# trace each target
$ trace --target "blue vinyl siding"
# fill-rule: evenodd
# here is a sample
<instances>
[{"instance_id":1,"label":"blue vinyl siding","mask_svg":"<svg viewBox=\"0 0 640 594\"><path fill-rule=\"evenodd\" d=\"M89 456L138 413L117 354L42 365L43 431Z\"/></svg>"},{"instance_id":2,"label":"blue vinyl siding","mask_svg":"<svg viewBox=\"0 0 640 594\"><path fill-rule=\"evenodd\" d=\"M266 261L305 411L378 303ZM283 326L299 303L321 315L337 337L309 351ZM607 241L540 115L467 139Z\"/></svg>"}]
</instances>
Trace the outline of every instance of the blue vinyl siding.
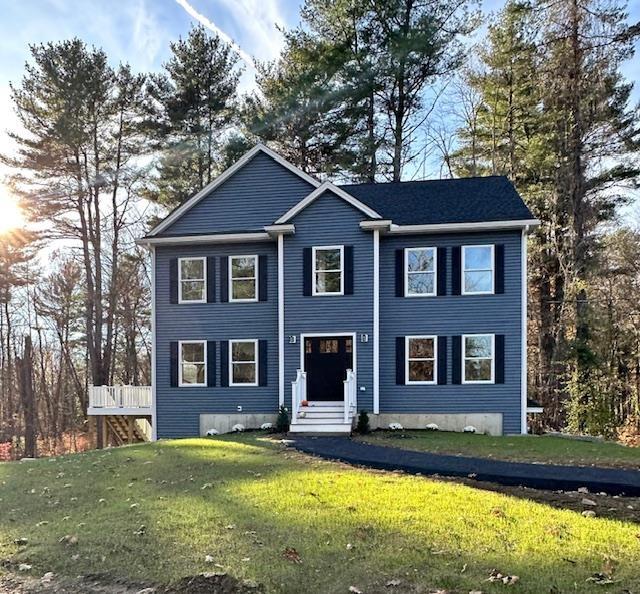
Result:
<instances>
[{"instance_id":1,"label":"blue vinyl siding","mask_svg":"<svg viewBox=\"0 0 640 594\"><path fill-rule=\"evenodd\" d=\"M199 415L209 413L236 413L238 404L243 407L243 412L257 412L272 413L277 410L278 398L277 309L277 256L275 243L271 242L204 246L156 247L156 345L157 349L156 374L157 429L159 438L190 436L199 435ZM220 261L216 261L216 302L203 304L170 304L169 265L171 258L194 256L211 256L215 257L250 254L267 255L267 264L269 272L268 301L251 303L220 303ZM220 387L220 348L217 344L216 387L187 388L171 387L170 382L170 342L181 340L222 341L245 338L250 339L264 339L268 341L268 385L260 387Z\"/></svg>"},{"instance_id":2,"label":"blue vinyl siding","mask_svg":"<svg viewBox=\"0 0 640 594\"><path fill-rule=\"evenodd\" d=\"M521 233L508 232L382 237L380 253L380 413L502 413L504 433L520 433L521 382ZM490 385L452 385L451 340L448 340L447 385L419 385L401 386L396 384L395 367L395 337L417 334L453 336L472 333L505 334L505 383ZM498 295L469 296L451 295L451 246L491 244L505 244L505 293ZM447 247L447 296L411 298L395 297L395 250L410 247Z\"/></svg>"},{"instance_id":3,"label":"blue vinyl siding","mask_svg":"<svg viewBox=\"0 0 640 594\"><path fill-rule=\"evenodd\" d=\"M248 163L207 196L203 198L194 206L159 235L205 234L217 232L236 232L252 230L260 230L266 225L272 224L284 213L313 191L314 187L267 155L260 152Z\"/></svg>"},{"instance_id":4,"label":"blue vinyl siding","mask_svg":"<svg viewBox=\"0 0 640 594\"><path fill-rule=\"evenodd\" d=\"M373 342L372 337L372 300L373 240L371 232L362 231L359 226L365 215L330 192L326 192L294 218L295 234L285 238L285 395L287 406L291 404L291 384L301 363L301 350L300 335L310 333L357 333L355 346L357 362L358 403L360 408L372 409L373 374L372 369ZM332 296L303 296L303 249L310 246L352 245L354 249L354 291L352 295ZM297 335L297 344L289 344L287 337ZM360 341L361 334L369 334L369 342L364 343ZM361 386L365 388L364 392L360 391Z\"/></svg>"}]
</instances>

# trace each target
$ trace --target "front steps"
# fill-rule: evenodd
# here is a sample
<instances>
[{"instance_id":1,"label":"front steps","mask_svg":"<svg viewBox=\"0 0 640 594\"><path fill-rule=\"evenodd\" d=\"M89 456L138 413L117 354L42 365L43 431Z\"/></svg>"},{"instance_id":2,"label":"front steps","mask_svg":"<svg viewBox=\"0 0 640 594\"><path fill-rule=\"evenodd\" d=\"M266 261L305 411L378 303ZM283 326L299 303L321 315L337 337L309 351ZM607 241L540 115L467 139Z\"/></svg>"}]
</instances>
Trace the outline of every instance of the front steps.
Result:
<instances>
[{"instance_id":1,"label":"front steps","mask_svg":"<svg viewBox=\"0 0 640 594\"><path fill-rule=\"evenodd\" d=\"M344 402L341 401L337 402L314 402L309 406L301 407L298 418L292 420L289 431L291 433L316 434L349 435L352 430L352 422L353 414L349 414L349 420L346 424L344 421Z\"/></svg>"}]
</instances>

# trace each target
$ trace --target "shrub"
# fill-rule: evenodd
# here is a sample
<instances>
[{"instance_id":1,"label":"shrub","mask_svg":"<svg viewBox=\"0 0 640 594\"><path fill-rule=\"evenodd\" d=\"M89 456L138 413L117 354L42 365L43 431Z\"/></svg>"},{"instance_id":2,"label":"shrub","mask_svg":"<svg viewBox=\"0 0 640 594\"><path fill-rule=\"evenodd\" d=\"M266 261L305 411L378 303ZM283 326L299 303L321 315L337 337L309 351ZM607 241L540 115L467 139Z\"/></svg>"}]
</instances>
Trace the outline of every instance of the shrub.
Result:
<instances>
[{"instance_id":1,"label":"shrub","mask_svg":"<svg viewBox=\"0 0 640 594\"><path fill-rule=\"evenodd\" d=\"M356 429L357 432L361 434L366 434L370 432L370 426L368 414L366 410L361 410L359 414Z\"/></svg>"},{"instance_id":2,"label":"shrub","mask_svg":"<svg viewBox=\"0 0 640 594\"><path fill-rule=\"evenodd\" d=\"M289 417L288 410L284 406L280 406L277 417L275 426L276 432L281 433L285 433L289 431Z\"/></svg>"},{"instance_id":3,"label":"shrub","mask_svg":"<svg viewBox=\"0 0 640 594\"><path fill-rule=\"evenodd\" d=\"M400 431L404 430L403 426L401 424L396 422L393 422L389 424L388 429L394 431Z\"/></svg>"},{"instance_id":4,"label":"shrub","mask_svg":"<svg viewBox=\"0 0 640 594\"><path fill-rule=\"evenodd\" d=\"M266 431L271 431L273 428L273 424L269 422L264 422L260 427L261 430Z\"/></svg>"},{"instance_id":5,"label":"shrub","mask_svg":"<svg viewBox=\"0 0 640 594\"><path fill-rule=\"evenodd\" d=\"M236 424L232 427L231 431L234 432L244 432L245 430L245 426L241 424Z\"/></svg>"},{"instance_id":6,"label":"shrub","mask_svg":"<svg viewBox=\"0 0 640 594\"><path fill-rule=\"evenodd\" d=\"M426 430L431 431L437 431L439 430L439 426L435 423L430 423L425 426Z\"/></svg>"},{"instance_id":7,"label":"shrub","mask_svg":"<svg viewBox=\"0 0 640 594\"><path fill-rule=\"evenodd\" d=\"M209 429L206 433L207 434L205 435L210 437L218 435L219 433L215 428L211 428L213 429Z\"/></svg>"}]
</instances>

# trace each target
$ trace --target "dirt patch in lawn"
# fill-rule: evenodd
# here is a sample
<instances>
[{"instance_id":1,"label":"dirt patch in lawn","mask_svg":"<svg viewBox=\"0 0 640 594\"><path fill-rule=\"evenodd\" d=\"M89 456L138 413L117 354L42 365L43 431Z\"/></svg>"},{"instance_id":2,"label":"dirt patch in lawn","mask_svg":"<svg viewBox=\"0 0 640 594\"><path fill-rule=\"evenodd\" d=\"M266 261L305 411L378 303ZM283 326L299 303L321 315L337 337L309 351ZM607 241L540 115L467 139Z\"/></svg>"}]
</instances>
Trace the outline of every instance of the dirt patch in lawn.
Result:
<instances>
[{"instance_id":1,"label":"dirt patch in lawn","mask_svg":"<svg viewBox=\"0 0 640 594\"><path fill-rule=\"evenodd\" d=\"M117 578L107 575L81 576L75 579L59 577L53 574L46 574L41 578L8 573L0 577L0 594L262 594L265 590L259 585L247 580L241 581L225 573L206 573L184 578L173 584L167 585L156 585Z\"/></svg>"}]
</instances>

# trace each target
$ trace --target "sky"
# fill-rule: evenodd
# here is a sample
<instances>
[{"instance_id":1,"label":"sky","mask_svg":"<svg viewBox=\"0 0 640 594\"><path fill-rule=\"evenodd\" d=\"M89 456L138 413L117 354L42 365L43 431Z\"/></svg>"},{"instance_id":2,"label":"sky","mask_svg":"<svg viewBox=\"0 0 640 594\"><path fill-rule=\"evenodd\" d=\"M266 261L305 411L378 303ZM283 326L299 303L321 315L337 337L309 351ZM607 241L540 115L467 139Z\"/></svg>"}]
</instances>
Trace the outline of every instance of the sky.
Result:
<instances>
[{"instance_id":1,"label":"sky","mask_svg":"<svg viewBox=\"0 0 640 594\"><path fill-rule=\"evenodd\" d=\"M292 28L298 23L301 1L295 0L0 0L0 152L6 151L10 144L4 130L16 127L16 119L11 108L9 82L20 82L29 53L29 44L63 40L76 36L88 43L103 48L113 63L129 62L134 70L142 72L159 71L169 56L169 43L187 34L191 26L199 22L233 43L247 65L241 83L242 90L250 90L254 83L252 59L267 60L277 57L283 41L279 28ZM625 65L624 72L627 78L636 81L640 80L640 50L634 60ZM630 22L640 21L640 0L629 0ZM482 7L485 12L499 10L505 0L485 0ZM634 94L635 101L640 101L640 88L636 88Z\"/></svg>"}]
</instances>

